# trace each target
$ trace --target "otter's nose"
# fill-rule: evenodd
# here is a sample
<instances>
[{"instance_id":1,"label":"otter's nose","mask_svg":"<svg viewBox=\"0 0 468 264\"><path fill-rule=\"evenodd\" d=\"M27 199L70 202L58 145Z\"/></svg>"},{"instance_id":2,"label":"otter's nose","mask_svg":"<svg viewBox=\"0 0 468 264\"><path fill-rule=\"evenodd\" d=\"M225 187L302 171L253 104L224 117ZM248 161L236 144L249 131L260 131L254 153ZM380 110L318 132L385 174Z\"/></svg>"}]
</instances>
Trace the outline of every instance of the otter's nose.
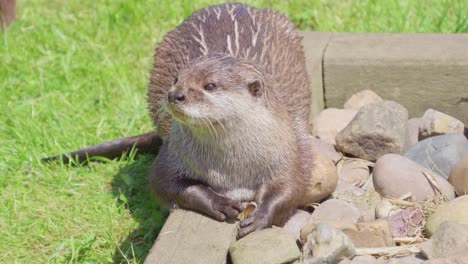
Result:
<instances>
[{"instance_id":1,"label":"otter's nose","mask_svg":"<svg viewBox=\"0 0 468 264\"><path fill-rule=\"evenodd\" d=\"M172 91L168 93L168 101L171 103L179 103L184 101L185 100L185 96L182 92L178 91Z\"/></svg>"}]
</instances>

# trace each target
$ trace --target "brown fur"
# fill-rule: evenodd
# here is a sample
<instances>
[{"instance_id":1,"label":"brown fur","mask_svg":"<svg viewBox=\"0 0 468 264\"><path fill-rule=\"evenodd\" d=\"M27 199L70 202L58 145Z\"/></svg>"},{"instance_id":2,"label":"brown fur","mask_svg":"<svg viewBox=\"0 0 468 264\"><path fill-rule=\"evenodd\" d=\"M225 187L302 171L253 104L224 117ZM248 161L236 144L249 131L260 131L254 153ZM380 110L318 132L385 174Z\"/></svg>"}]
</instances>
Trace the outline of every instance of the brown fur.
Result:
<instances>
[{"instance_id":1,"label":"brown fur","mask_svg":"<svg viewBox=\"0 0 468 264\"><path fill-rule=\"evenodd\" d=\"M0 30L7 27L15 20L16 14L16 0L0 0Z\"/></svg>"},{"instance_id":2,"label":"brown fur","mask_svg":"<svg viewBox=\"0 0 468 264\"><path fill-rule=\"evenodd\" d=\"M296 208L309 202L307 193L314 161L309 140L308 128L310 92L300 37L286 17L273 11L257 9L236 3L209 7L195 13L165 37L156 50L155 61L148 92L149 109L158 133L165 140L150 174L151 187L159 198L178 205L206 213L220 220L237 215L241 209L239 202L254 199L259 205L251 217L241 222L240 236L269 226L283 224ZM167 103L168 92L184 94L183 102ZM203 87L212 81L219 87L213 93L205 91Z\"/></svg>"}]
</instances>

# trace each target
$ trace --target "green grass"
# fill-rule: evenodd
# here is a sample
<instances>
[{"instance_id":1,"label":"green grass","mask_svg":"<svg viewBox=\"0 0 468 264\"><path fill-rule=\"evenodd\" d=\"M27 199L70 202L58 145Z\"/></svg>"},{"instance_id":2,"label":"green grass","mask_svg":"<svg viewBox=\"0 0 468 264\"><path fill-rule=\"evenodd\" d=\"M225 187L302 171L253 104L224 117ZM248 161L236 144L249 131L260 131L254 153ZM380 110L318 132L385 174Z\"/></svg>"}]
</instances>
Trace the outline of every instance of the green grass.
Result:
<instances>
[{"instance_id":1,"label":"green grass","mask_svg":"<svg viewBox=\"0 0 468 264\"><path fill-rule=\"evenodd\" d=\"M179 1L157 0L146 1L108 0L94 1L24 0L19 2L18 20L8 31L0 34L0 263L53 263L76 262L83 263L142 262L162 225L166 212L160 209L150 196L147 184L147 171L154 156L129 157L116 161L72 167L61 164L40 164L40 158L112 139L150 131L152 126L147 113L145 95L154 48L166 32L173 28L192 12L216 1ZM314 0L288 1L252 1L256 6L269 7L286 13L303 29L325 31L370 32L468 32L468 8L465 1L432 0L396 1L342 1Z\"/></svg>"}]
</instances>

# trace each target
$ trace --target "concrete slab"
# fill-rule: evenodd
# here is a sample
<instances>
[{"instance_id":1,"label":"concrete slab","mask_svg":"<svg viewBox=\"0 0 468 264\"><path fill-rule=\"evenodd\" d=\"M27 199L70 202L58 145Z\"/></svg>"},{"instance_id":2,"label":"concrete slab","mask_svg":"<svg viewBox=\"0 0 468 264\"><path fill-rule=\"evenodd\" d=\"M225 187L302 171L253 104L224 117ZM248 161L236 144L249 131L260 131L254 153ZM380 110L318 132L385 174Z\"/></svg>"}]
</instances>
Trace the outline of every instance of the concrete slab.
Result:
<instances>
[{"instance_id":1,"label":"concrete slab","mask_svg":"<svg viewBox=\"0 0 468 264\"><path fill-rule=\"evenodd\" d=\"M411 117L421 116L426 109L433 108L455 117L468 125L468 62L468 34L358 34L344 33L342 34L333 34L324 55L324 74L325 106L341 108L346 99L354 93L363 89L370 89L376 92L384 99L397 101L408 109Z\"/></svg>"},{"instance_id":2,"label":"concrete slab","mask_svg":"<svg viewBox=\"0 0 468 264\"><path fill-rule=\"evenodd\" d=\"M314 117L318 115L318 113L324 109L323 77L322 65L323 63L323 56L326 48L333 33L323 32L319 32L301 31L300 34L303 38L303 43L306 61L307 70L311 84L312 93L312 97L311 112L312 113L310 123Z\"/></svg>"},{"instance_id":3,"label":"concrete slab","mask_svg":"<svg viewBox=\"0 0 468 264\"><path fill-rule=\"evenodd\" d=\"M172 211L168 218L156 241L148 255L144 263L147 264L184 264L188 263L195 264L201 264L212 263L221 264L226 263L229 246L236 240L238 226L237 222L233 223L220 222L195 212L179 209Z\"/></svg>"}]
</instances>

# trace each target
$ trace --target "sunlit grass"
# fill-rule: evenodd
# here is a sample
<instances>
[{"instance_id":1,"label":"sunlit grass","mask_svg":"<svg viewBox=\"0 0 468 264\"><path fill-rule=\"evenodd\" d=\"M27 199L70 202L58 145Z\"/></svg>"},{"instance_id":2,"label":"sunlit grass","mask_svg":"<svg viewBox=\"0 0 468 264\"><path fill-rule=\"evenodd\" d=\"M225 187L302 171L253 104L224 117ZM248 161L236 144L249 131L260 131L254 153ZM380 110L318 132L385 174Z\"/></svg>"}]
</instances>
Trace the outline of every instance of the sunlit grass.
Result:
<instances>
[{"instance_id":1,"label":"sunlit grass","mask_svg":"<svg viewBox=\"0 0 468 264\"><path fill-rule=\"evenodd\" d=\"M176 1L158 0L144 1L104 0L98 1L24 0L19 2L17 20L8 31L0 34L0 263L86 262L91 263L128 262L142 262L157 235L165 214L151 198L147 185L147 170L154 158L150 156L130 158L110 162L71 167L63 164L40 164L40 158L111 139L150 131L152 127L146 108L146 89L154 49L165 33L177 25L194 10L219 1ZM468 8L465 1L416 0L412 1L339 1L314 0L286 1L248 1L256 6L272 8L286 13L301 29L325 31L370 32L468 32Z\"/></svg>"}]
</instances>

